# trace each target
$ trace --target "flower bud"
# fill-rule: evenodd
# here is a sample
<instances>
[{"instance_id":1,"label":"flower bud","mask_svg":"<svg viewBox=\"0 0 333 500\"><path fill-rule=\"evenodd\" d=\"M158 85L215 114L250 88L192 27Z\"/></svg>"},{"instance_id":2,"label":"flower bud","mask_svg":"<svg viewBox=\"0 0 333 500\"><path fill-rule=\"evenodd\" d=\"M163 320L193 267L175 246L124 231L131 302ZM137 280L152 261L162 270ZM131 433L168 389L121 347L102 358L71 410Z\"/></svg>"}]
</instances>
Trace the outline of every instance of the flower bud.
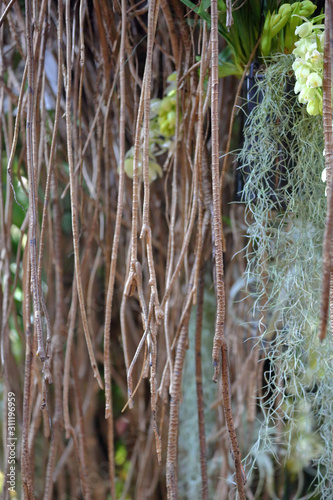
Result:
<instances>
[{"instance_id":1,"label":"flower bud","mask_svg":"<svg viewBox=\"0 0 333 500\"><path fill-rule=\"evenodd\" d=\"M289 20L291 13L291 5L286 3L280 6L278 13L283 17L287 17L288 21Z\"/></svg>"},{"instance_id":2,"label":"flower bud","mask_svg":"<svg viewBox=\"0 0 333 500\"><path fill-rule=\"evenodd\" d=\"M317 6L313 4L313 2L309 0L305 0L301 2L300 1L301 7L299 13L300 16L307 17L311 16L314 12L316 10Z\"/></svg>"},{"instance_id":3,"label":"flower bud","mask_svg":"<svg viewBox=\"0 0 333 500\"><path fill-rule=\"evenodd\" d=\"M290 12L289 14L282 16L280 15L282 14L273 14L271 18L270 25L270 30L269 34L271 39L276 35L284 28L288 21L290 17Z\"/></svg>"}]
</instances>

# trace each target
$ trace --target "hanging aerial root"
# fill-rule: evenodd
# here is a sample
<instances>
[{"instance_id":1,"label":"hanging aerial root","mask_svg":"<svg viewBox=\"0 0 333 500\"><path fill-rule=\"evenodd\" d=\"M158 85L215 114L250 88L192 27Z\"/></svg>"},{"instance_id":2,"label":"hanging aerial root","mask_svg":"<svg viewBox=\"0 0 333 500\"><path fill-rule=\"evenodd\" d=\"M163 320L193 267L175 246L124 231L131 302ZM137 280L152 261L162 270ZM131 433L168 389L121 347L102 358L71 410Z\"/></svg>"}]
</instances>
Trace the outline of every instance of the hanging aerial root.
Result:
<instances>
[{"instance_id":1,"label":"hanging aerial root","mask_svg":"<svg viewBox=\"0 0 333 500\"><path fill-rule=\"evenodd\" d=\"M319 335L321 341L326 338L327 329L329 306L332 308L332 299L330 296L330 283L333 269L332 264L333 209L333 171L332 173L333 147L332 116L332 64L331 59L332 55L333 35L332 29L333 15L332 3L329 1L326 6L325 23L324 58L323 87L323 119L325 146L325 164L327 175L327 208L323 246L323 270Z\"/></svg>"}]
</instances>

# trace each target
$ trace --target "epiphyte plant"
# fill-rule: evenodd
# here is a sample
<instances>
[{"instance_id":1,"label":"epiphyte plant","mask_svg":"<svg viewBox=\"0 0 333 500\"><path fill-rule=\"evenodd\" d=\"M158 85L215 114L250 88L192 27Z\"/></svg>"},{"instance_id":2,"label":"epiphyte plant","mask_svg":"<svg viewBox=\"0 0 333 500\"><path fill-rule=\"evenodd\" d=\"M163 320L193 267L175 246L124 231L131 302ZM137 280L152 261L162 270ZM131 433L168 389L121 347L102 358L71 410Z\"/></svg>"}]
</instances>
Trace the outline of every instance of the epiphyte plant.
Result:
<instances>
[{"instance_id":1,"label":"epiphyte plant","mask_svg":"<svg viewBox=\"0 0 333 500\"><path fill-rule=\"evenodd\" d=\"M292 66L295 73L296 81L294 90L298 97L299 102L307 105L307 112L313 116L323 113L323 92L322 88L323 70L324 32L324 25L319 25L313 24L318 20L322 19L323 16L319 16L312 21L306 21L296 29L295 33L300 39L295 44L295 48L292 53L297 57Z\"/></svg>"},{"instance_id":2,"label":"epiphyte plant","mask_svg":"<svg viewBox=\"0 0 333 500\"><path fill-rule=\"evenodd\" d=\"M298 2L281 4L277 11L276 6L277 1L271 0L264 2L257 0L235 3L234 9L232 13L232 22L229 27L227 19L228 15L226 2L218 0L219 20L218 26L219 33L224 39L227 46L219 55L219 77L234 75L241 78L250 59L254 57L264 60L265 64L269 63L268 58L277 53L291 54L298 38L294 31L302 23L302 19L311 18L317 7L311 0L305 0ZM199 7L189 0L182 0L182 2L194 11L210 25L210 16L207 11L210 6L210 0L202 0Z\"/></svg>"},{"instance_id":3,"label":"epiphyte plant","mask_svg":"<svg viewBox=\"0 0 333 500\"><path fill-rule=\"evenodd\" d=\"M163 171L156 158L167 152L173 152L175 145L175 139L177 106L176 102L177 96L176 82L178 73L174 72L167 78L168 85L164 92L165 96L161 99L156 98L151 100L150 104L149 151L149 180L151 182L163 176ZM127 151L124 167L126 175L131 178L133 178L134 146ZM138 165L139 174L142 168L142 154L140 151Z\"/></svg>"}]
</instances>

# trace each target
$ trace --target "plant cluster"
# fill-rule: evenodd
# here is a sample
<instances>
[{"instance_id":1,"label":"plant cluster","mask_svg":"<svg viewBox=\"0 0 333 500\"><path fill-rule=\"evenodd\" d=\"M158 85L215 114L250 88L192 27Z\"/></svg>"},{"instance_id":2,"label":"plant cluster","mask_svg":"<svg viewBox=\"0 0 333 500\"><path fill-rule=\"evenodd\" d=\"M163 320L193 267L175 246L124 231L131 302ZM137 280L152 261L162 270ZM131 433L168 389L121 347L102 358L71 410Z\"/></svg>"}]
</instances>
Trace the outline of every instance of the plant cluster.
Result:
<instances>
[{"instance_id":1,"label":"plant cluster","mask_svg":"<svg viewBox=\"0 0 333 500\"><path fill-rule=\"evenodd\" d=\"M300 40L295 43L295 48L292 53L297 57L292 66L296 78L295 93L299 94L298 99L300 103L307 105L307 111L310 115L315 116L323 113L323 92L322 88L323 68L324 36L324 25L317 25L313 23L317 20L322 19L322 16L318 16L313 22L307 21L296 28L295 34L299 36Z\"/></svg>"},{"instance_id":2,"label":"plant cluster","mask_svg":"<svg viewBox=\"0 0 333 500\"><path fill-rule=\"evenodd\" d=\"M258 0L242 2L234 2L232 16L233 20L229 26L227 4L222 0L218 0L219 14L219 32L226 42L227 46L219 55L219 76L224 77L230 75L241 77L260 39L260 44L256 54L257 58L266 58L277 53L291 53L297 40L296 29L302 22L302 18L310 18L318 7L310 0L297 1L291 4L287 2L280 5L279 9L276 8L277 1L269 0L265 2ZM192 9L208 23L210 23L210 17L207 11L210 5L210 0L202 0L198 7L189 0L181 0Z\"/></svg>"},{"instance_id":3,"label":"plant cluster","mask_svg":"<svg viewBox=\"0 0 333 500\"><path fill-rule=\"evenodd\" d=\"M260 44L261 54L264 58L275 53L290 53L294 47L297 37L295 31L301 22L301 17L309 18L317 8L310 0L305 0L301 2L295 2L292 4L286 3L282 4L277 12L268 10L266 16Z\"/></svg>"},{"instance_id":4,"label":"plant cluster","mask_svg":"<svg viewBox=\"0 0 333 500\"><path fill-rule=\"evenodd\" d=\"M295 74L296 81L294 90L298 97L299 102L308 106L306 108L309 115L315 116L323 113L323 91L322 87L323 79L323 64L324 42L324 24L317 25L313 23L323 19L324 15L321 15L311 21L305 21L303 24L296 28L295 33L301 39L295 43L295 48L292 53L297 57L292 66ZM322 181L326 183L326 167L322 172Z\"/></svg>"},{"instance_id":5,"label":"plant cluster","mask_svg":"<svg viewBox=\"0 0 333 500\"><path fill-rule=\"evenodd\" d=\"M177 73L173 72L167 79L168 84L165 90L165 97L162 99L154 98L150 102L149 147L149 181L152 182L163 175L163 171L156 158L167 152L172 152L175 146L173 138L176 130L176 111L177 106L176 102L177 96L176 84L177 78ZM134 150L134 146L127 150L124 169L126 174L129 178L133 178ZM139 175L142 170L142 151L140 151L138 165Z\"/></svg>"},{"instance_id":6,"label":"plant cluster","mask_svg":"<svg viewBox=\"0 0 333 500\"><path fill-rule=\"evenodd\" d=\"M318 337L322 248L326 207L325 191L321 181L321 173L324 165L322 120L320 116L310 116L291 91L287 91L294 56L276 54L257 86L263 100L249 116L245 129L244 145L239 157L242 166L249 172L243 193L248 216L247 277L248 289L254 301L253 313L258 322L257 340L265 359L264 378L267 385L260 401L262 416L258 442L252 451L252 458L259 464L262 454L277 456L292 474L297 474L300 481L297 499L304 491L304 469L316 463L317 467L310 473L316 475L319 498L333 498L331 455L332 402L331 398L333 375L331 364L326 361L333 355L331 342L320 344ZM272 497L283 498L283 491L272 492ZM312 435L316 434L316 444Z\"/></svg>"}]
</instances>

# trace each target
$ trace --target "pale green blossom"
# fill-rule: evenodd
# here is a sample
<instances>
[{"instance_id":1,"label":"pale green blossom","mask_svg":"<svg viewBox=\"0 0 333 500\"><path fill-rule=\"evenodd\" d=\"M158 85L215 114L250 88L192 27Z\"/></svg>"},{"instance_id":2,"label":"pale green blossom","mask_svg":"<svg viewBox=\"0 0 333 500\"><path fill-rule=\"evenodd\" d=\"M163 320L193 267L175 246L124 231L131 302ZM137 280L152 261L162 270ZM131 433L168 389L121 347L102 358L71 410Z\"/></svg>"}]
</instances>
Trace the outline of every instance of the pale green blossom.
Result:
<instances>
[{"instance_id":1,"label":"pale green blossom","mask_svg":"<svg viewBox=\"0 0 333 500\"><path fill-rule=\"evenodd\" d=\"M308 114L313 116L322 114L323 105L322 100L323 57L323 25L317 25L307 21L296 28L295 32L301 39L295 43L295 48L293 52L296 58L292 66L295 73L296 81L294 90L298 97L299 102L306 105Z\"/></svg>"},{"instance_id":2,"label":"pale green blossom","mask_svg":"<svg viewBox=\"0 0 333 500\"><path fill-rule=\"evenodd\" d=\"M307 87L314 88L322 87L322 79L320 75L314 72L312 72L308 77L306 83Z\"/></svg>"},{"instance_id":3,"label":"pale green blossom","mask_svg":"<svg viewBox=\"0 0 333 500\"><path fill-rule=\"evenodd\" d=\"M303 38L307 36L311 33L312 33L313 25L311 22L306 22L301 25L297 27L296 26L295 34L299 36L301 38Z\"/></svg>"},{"instance_id":4,"label":"pale green blossom","mask_svg":"<svg viewBox=\"0 0 333 500\"><path fill-rule=\"evenodd\" d=\"M305 57L306 57L306 61L308 61L313 65L317 64L315 63L322 65L323 63L323 54L321 53L316 49L315 48L312 52L308 52Z\"/></svg>"},{"instance_id":5,"label":"pale green blossom","mask_svg":"<svg viewBox=\"0 0 333 500\"><path fill-rule=\"evenodd\" d=\"M157 160L158 156L162 155L168 152L173 153L176 146L176 142L174 138L176 127L177 113L177 73L173 72L167 79L168 85L165 91L165 96L161 99L155 98L150 101L149 141L149 157L148 161L149 183L163 176L163 170ZM134 147L131 147L127 152L125 157L124 168L126 174L129 178L133 178L134 162ZM142 151L140 148L137 164L138 175L142 175L143 164Z\"/></svg>"},{"instance_id":6,"label":"pale green blossom","mask_svg":"<svg viewBox=\"0 0 333 500\"><path fill-rule=\"evenodd\" d=\"M295 71L303 65L304 65L305 62L306 61L300 58L299 58L297 59L296 59L292 65L293 70Z\"/></svg>"},{"instance_id":7,"label":"pale green blossom","mask_svg":"<svg viewBox=\"0 0 333 500\"><path fill-rule=\"evenodd\" d=\"M294 86L294 91L296 94L300 93L303 87L300 83L301 82L296 81L295 88Z\"/></svg>"},{"instance_id":8,"label":"pale green blossom","mask_svg":"<svg viewBox=\"0 0 333 500\"><path fill-rule=\"evenodd\" d=\"M305 59L305 55L310 51L314 50L317 46L315 40L313 40L308 38L304 38L295 43L295 49L293 50L293 54L299 57L304 57Z\"/></svg>"},{"instance_id":9,"label":"pale green blossom","mask_svg":"<svg viewBox=\"0 0 333 500\"><path fill-rule=\"evenodd\" d=\"M299 98L299 102L306 104L307 102L316 98L316 94L314 89L310 87L304 86L302 86L302 90L301 90Z\"/></svg>"},{"instance_id":10,"label":"pale green blossom","mask_svg":"<svg viewBox=\"0 0 333 500\"><path fill-rule=\"evenodd\" d=\"M310 75L310 68L306 65L301 65L295 72L296 77L300 84L305 84L309 75Z\"/></svg>"},{"instance_id":11,"label":"pale green blossom","mask_svg":"<svg viewBox=\"0 0 333 500\"><path fill-rule=\"evenodd\" d=\"M322 110L320 106L320 101L317 99L313 99L315 100L310 100L307 104L307 111L309 115L314 116L318 115L322 113Z\"/></svg>"}]
</instances>

